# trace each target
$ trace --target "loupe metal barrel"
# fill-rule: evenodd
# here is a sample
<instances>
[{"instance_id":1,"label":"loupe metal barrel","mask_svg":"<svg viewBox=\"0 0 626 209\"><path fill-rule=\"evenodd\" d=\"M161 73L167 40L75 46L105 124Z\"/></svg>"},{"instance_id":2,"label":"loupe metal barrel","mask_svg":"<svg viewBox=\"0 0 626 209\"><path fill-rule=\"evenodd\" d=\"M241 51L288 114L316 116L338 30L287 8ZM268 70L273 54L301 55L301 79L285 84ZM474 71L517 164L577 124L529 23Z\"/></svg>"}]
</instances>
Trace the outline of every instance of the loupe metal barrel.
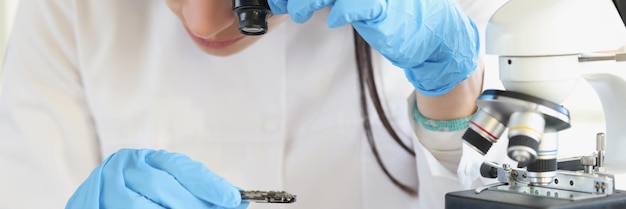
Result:
<instances>
[{"instance_id":1,"label":"loupe metal barrel","mask_svg":"<svg viewBox=\"0 0 626 209\"><path fill-rule=\"evenodd\" d=\"M468 128L462 137L464 140L464 142L474 149L480 154L485 155L491 147L493 143L497 142L497 141L502 134L506 128L503 124L483 110L479 109L474 115L471 120Z\"/></svg>"},{"instance_id":2,"label":"loupe metal barrel","mask_svg":"<svg viewBox=\"0 0 626 209\"><path fill-rule=\"evenodd\" d=\"M239 19L239 25L238 25L240 33L247 35L261 35L265 34L268 30L268 18L272 16L267 0L233 0L233 12Z\"/></svg>"},{"instance_id":3,"label":"loupe metal barrel","mask_svg":"<svg viewBox=\"0 0 626 209\"><path fill-rule=\"evenodd\" d=\"M523 167L536 160L539 143L543 135L545 127L545 120L540 113L532 112L515 112L510 117L508 127L509 125L509 131L508 135L509 137L508 156L519 163L519 167Z\"/></svg>"}]
</instances>

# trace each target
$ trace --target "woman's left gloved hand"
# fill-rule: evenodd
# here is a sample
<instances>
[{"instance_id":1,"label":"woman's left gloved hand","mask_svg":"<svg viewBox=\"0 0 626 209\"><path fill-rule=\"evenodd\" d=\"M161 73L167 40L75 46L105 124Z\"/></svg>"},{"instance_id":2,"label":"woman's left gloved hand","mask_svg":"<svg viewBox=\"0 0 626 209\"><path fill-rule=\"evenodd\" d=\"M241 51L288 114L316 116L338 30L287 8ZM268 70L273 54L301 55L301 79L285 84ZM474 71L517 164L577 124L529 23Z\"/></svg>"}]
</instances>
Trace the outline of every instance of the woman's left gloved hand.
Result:
<instances>
[{"instance_id":1,"label":"woman's left gloved hand","mask_svg":"<svg viewBox=\"0 0 626 209\"><path fill-rule=\"evenodd\" d=\"M461 10L453 0L268 0L271 9L274 14L289 14L292 20L298 23L304 23L318 10L329 7L328 24L331 28L339 27L350 23L367 42L395 65L404 69L408 79L421 94L432 96L441 95L449 91L466 78L473 72L477 65L479 50L479 35L476 26Z\"/></svg>"},{"instance_id":2,"label":"woman's left gloved hand","mask_svg":"<svg viewBox=\"0 0 626 209\"><path fill-rule=\"evenodd\" d=\"M248 205L247 201L242 202L238 188L223 178L211 171L199 162L193 160L184 154L169 152L162 150L140 149L121 149L115 153L109 156L100 166L96 168L71 197L66 205L66 209L123 208L157 209L170 208L219 209L228 208L245 209Z\"/></svg>"}]
</instances>

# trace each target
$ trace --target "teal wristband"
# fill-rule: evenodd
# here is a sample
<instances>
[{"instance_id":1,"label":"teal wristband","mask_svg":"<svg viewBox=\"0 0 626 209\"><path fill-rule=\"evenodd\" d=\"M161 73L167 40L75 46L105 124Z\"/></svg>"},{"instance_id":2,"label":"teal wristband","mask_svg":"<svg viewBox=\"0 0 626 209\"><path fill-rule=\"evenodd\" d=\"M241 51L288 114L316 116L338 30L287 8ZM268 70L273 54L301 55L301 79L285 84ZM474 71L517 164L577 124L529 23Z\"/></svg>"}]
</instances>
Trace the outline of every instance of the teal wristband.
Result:
<instances>
[{"instance_id":1,"label":"teal wristband","mask_svg":"<svg viewBox=\"0 0 626 209\"><path fill-rule=\"evenodd\" d=\"M420 124L425 128L431 131L446 132L452 132L466 129L468 126L470 119L471 121L472 116L470 116L463 118L446 121L436 120L428 118L422 115L419 111L416 103L414 103L413 112L413 117L414 121Z\"/></svg>"}]
</instances>

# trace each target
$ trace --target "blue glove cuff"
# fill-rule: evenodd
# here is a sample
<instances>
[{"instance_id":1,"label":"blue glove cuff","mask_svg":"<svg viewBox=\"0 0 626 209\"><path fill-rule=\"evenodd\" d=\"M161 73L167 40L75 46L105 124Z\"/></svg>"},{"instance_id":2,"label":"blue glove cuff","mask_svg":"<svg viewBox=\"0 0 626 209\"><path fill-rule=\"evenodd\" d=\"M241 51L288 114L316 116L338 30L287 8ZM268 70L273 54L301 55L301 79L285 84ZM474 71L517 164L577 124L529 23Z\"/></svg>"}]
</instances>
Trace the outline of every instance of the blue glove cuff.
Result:
<instances>
[{"instance_id":1,"label":"blue glove cuff","mask_svg":"<svg viewBox=\"0 0 626 209\"><path fill-rule=\"evenodd\" d=\"M432 131L445 132L451 132L463 130L467 128L472 116L467 117L458 119L446 121L436 120L428 118L422 115L419 111L415 102L412 110L413 120L421 125L428 130Z\"/></svg>"}]
</instances>

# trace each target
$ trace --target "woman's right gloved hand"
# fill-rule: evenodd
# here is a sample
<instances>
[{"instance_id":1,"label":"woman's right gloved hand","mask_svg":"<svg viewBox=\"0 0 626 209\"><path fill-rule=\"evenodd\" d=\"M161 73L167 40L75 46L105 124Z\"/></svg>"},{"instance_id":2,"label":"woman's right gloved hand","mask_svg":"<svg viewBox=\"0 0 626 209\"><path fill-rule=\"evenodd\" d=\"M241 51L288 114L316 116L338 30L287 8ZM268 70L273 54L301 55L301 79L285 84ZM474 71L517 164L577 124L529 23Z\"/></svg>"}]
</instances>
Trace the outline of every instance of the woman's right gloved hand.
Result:
<instances>
[{"instance_id":1,"label":"woman's right gloved hand","mask_svg":"<svg viewBox=\"0 0 626 209\"><path fill-rule=\"evenodd\" d=\"M403 69L407 78L420 93L429 96L440 96L450 91L458 84L469 77L477 67L480 43L478 29L474 23L461 9L454 0L268 0L269 6L274 14L289 14L292 20L298 23L303 23L309 20L315 12L321 9L330 7L330 12L327 18L328 26L333 28L351 24L362 37L374 48L395 65Z\"/></svg>"},{"instance_id":2,"label":"woman's right gloved hand","mask_svg":"<svg viewBox=\"0 0 626 209\"><path fill-rule=\"evenodd\" d=\"M87 180L83 182L67 203L66 209L126 208L154 209L159 208L192 208L197 209L220 208L235 208L242 209L247 208L249 202L242 202L239 189L221 177L209 170L202 164L193 160L182 154L159 150L135 149L122 149L107 158L104 162L91 173Z\"/></svg>"}]
</instances>

